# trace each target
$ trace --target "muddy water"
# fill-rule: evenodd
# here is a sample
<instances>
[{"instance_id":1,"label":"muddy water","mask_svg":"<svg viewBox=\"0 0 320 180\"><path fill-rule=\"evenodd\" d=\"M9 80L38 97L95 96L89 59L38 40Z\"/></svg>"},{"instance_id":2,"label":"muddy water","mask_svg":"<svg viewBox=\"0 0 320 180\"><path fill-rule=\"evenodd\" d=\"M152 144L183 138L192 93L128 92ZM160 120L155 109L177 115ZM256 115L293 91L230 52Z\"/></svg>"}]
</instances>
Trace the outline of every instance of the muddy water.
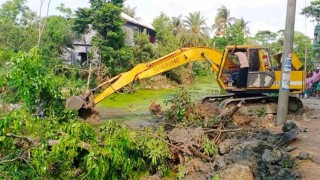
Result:
<instances>
[{"instance_id":1,"label":"muddy water","mask_svg":"<svg viewBox=\"0 0 320 180\"><path fill-rule=\"evenodd\" d=\"M192 99L197 100L207 95L218 94L220 89L214 79L210 76L205 76L207 77L202 77L196 80L194 84L170 89L144 90L138 90L134 93L126 94L114 94L112 95L101 103L98 106L102 120L112 120L123 121L127 123L134 121L134 124L140 125L140 124L144 125L154 120L154 119L149 112L149 107L152 102L160 104L163 109L166 108L165 102L164 101L172 98L175 93L183 88L184 88L189 92Z\"/></svg>"}]
</instances>

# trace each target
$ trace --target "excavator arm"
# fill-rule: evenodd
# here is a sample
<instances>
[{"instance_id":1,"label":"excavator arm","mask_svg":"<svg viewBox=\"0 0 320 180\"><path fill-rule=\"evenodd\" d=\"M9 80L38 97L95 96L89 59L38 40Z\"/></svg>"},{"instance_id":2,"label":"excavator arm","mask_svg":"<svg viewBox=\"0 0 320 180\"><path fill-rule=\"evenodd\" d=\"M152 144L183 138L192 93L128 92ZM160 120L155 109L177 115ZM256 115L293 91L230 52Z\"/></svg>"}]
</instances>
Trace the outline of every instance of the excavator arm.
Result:
<instances>
[{"instance_id":1,"label":"excavator arm","mask_svg":"<svg viewBox=\"0 0 320 180\"><path fill-rule=\"evenodd\" d=\"M144 79L178 67L193 61L208 61L211 65L212 71L218 72L220 67L221 61L224 54L215 49L206 47L192 47L190 48L182 48L167 55L153 61L136 65L135 67L128 71L120 74L112 78L104 83L100 85L96 88L94 90L104 85L109 84L109 87L92 100L90 101L85 94L85 96L71 97L67 103L67 109L72 109L89 108L99 103L106 98L115 92L127 85L136 80Z\"/></svg>"},{"instance_id":2,"label":"excavator arm","mask_svg":"<svg viewBox=\"0 0 320 180\"><path fill-rule=\"evenodd\" d=\"M193 48L183 48L169 54L156 60L150 62L144 63L139 64L130 70L117 76L116 77L111 85L100 94L94 99L94 104L97 104L118 90L132 82L138 80L144 79L178 67L190 62L195 61L209 61L213 70L218 73L220 62L222 57L222 53L214 49L205 47L195 47Z\"/></svg>"}]
</instances>

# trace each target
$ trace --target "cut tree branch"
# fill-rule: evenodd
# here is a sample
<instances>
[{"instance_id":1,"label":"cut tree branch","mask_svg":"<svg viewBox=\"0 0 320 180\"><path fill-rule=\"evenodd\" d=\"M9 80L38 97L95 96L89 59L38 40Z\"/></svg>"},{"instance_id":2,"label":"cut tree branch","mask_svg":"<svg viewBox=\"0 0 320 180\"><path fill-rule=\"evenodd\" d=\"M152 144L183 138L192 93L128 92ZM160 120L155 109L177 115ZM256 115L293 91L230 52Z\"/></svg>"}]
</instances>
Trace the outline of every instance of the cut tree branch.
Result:
<instances>
[{"instance_id":1,"label":"cut tree branch","mask_svg":"<svg viewBox=\"0 0 320 180\"><path fill-rule=\"evenodd\" d=\"M229 132L242 131L243 129L244 128L239 128L237 129L214 129L203 131L204 133L219 132Z\"/></svg>"},{"instance_id":2,"label":"cut tree branch","mask_svg":"<svg viewBox=\"0 0 320 180\"><path fill-rule=\"evenodd\" d=\"M198 157L199 157L209 162L212 162L213 160L213 159L206 155L202 153L194 147L192 146L188 146L188 148L192 153Z\"/></svg>"}]
</instances>

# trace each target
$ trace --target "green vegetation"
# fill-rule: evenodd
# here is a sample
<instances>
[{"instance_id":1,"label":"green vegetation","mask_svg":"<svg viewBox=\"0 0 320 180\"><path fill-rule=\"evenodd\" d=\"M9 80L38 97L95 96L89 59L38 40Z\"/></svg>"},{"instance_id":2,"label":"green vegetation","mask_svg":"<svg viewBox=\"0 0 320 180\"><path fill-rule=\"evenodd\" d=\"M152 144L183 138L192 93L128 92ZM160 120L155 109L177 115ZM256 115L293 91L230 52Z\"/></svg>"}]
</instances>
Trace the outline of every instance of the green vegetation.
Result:
<instances>
[{"instance_id":1,"label":"green vegetation","mask_svg":"<svg viewBox=\"0 0 320 180\"><path fill-rule=\"evenodd\" d=\"M205 17L201 16L200 12L195 12L193 13L189 13L189 14L183 22L184 22L184 26L185 28L183 32L182 30L180 37L181 44L184 48L185 47L202 46L207 45L209 34L209 29L206 23L206 21Z\"/></svg>"},{"instance_id":2,"label":"green vegetation","mask_svg":"<svg viewBox=\"0 0 320 180\"><path fill-rule=\"evenodd\" d=\"M314 19L318 22L320 22L320 15L319 11L320 7L320 1L318 0L314 0L310 2L310 5L302 9L301 14L303 14L307 16L308 17L316 18Z\"/></svg>"},{"instance_id":3,"label":"green vegetation","mask_svg":"<svg viewBox=\"0 0 320 180\"><path fill-rule=\"evenodd\" d=\"M82 34L93 30L97 31L97 35L93 38L93 42L94 46L98 49L101 57L101 61L105 64L108 69L108 71L111 76L115 76L121 72L128 70L131 66L126 65L133 57L133 52L131 48L125 46L125 33L122 28L124 24L124 21L121 17L121 13L122 9L123 1L111 0L111 2L90 0L91 8L81 8L76 11L76 17L74 25L74 29L77 33ZM90 29L90 25L92 25Z\"/></svg>"},{"instance_id":4,"label":"green vegetation","mask_svg":"<svg viewBox=\"0 0 320 180\"><path fill-rule=\"evenodd\" d=\"M165 105L163 101L172 97L174 93L180 90L179 88L171 88L169 89L162 89L154 90L138 89L133 93L127 93L119 94L115 93L108 98L103 101L100 106L109 108L122 109L128 109L133 104L136 111L146 111L152 102L155 102L162 105ZM216 93L216 91L220 89L213 75L208 75L204 76L198 76L193 84L187 85L183 87L188 91L191 96L191 100L197 100L203 96L212 94Z\"/></svg>"},{"instance_id":5,"label":"green vegetation","mask_svg":"<svg viewBox=\"0 0 320 180\"><path fill-rule=\"evenodd\" d=\"M123 28L124 20L120 17L123 9L131 16L135 17L135 8L123 7L123 0L90 0L90 8L79 8L75 12L61 4L57 9L63 14L46 17L40 17L27 6L25 0L8 0L0 7L0 179L136 179L146 175L152 175L158 172L164 176L168 175L171 160L170 143L163 127L138 129L132 129L128 126L110 121L97 125L92 125L79 118L77 112L64 109L67 96L84 94L89 76L87 63L68 65L62 58L65 52L75 47L74 42L93 30L97 32L92 40L92 47L98 51L100 64L93 67L92 80L88 83L92 87L143 62L148 62L183 47L203 45L211 45L220 50L230 44L261 44L276 52L281 49L283 40L282 32L261 31L254 37L249 37L248 23L242 18L231 18L229 9L221 7L215 19L216 37L209 36L206 18L199 12L190 13L185 16L170 17L162 12L152 23L156 32L156 44L150 44L147 32L135 33L133 47L125 44L126 33ZM136 92L132 94L113 94L99 105L117 111L123 110L133 114L127 119L134 120L151 114L147 112L152 101L163 106L167 104L170 109L164 112L167 122L184 126L198 125L205 126L207 120L215 122L215 117L206 118L206 109L197 108L196 100L205 95L221 93L206 63L195 63L162 74L177 82L177 86L170 89L144 90L142 85L135 86ZM305 46L311 40L303 34L296 32L295 36L296 52L300 58L304 58ZM207 137L199 148L202 153L211 157L218 152L216 146ZM189 73L192 84L185 84L182 76ZM182 165L177 178L184 178L184 170ZM312 68L312 62L308 58L308 68ZM178 86L182 86L185 90L181 90ZM120 118L112 117L113 121ZM91 60L92 52L88 56ZM312 46L307 46L308 51Z\"/></svg>"}]
</instances>

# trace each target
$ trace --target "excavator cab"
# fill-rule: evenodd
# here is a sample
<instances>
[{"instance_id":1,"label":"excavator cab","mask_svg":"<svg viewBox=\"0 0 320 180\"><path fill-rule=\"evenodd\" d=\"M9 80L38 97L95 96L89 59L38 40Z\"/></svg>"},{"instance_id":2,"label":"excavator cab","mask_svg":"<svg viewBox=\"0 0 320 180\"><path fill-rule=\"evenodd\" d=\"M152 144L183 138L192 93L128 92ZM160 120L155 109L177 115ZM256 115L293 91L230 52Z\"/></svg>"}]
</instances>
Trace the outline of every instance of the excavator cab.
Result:
<instances>
[{"instance_id":1,"label":"excavator cab","mask_svg":"<svg viewBox=\"0 0 320 180\"><path fill-rule=\"evenodd\" d=\"M262 93L277 93L279 92L281 77L281 66L276 64L274 65L271 60L271 56L268 49L263 47L257 46L237 46L238 49L242 49L246 50L247 55L249 63L249 68L246 91L242 93L250 94ZM239 92L233 92L232 90L235 84L237 77L237 73L240 68L238 64L234 61L235 57L231 53L235 46L227 46L224 52L220 67L218 72L217 79L219 85L229 93L241 93ZM293 51L292 56L292 70L290 74L290 82L289 91L295 93L301 93L305 90L306 78L306 72L301 70L302 64L297 56ZM280 63L282 53L280 53L275 55L275 60Z\"/></svg>"},{"instance_id":2,"label":"excavator cab","mask_svg":"<svg viewBox=\"0 0 320 180\"><path fill-rule=\"evenodd\" d=\"M237 46L237 49L241 50L245 52L247 56L249 64L249 69L247 83L246 91L243 93L255 93L263 88L265 89L269 89L275 81L275 77L274 72L272 72L270 68L272 65L269 52L267 48L263 48L259 46ZM238 93L233 91L233 89L237 80L240 67L235 56L231 53L235 47L233 46L227 46L224 55L222 59L221 67L218 73L217 80L222 87L228 92L233 93Z\"/></svg>"}]
</instances>

